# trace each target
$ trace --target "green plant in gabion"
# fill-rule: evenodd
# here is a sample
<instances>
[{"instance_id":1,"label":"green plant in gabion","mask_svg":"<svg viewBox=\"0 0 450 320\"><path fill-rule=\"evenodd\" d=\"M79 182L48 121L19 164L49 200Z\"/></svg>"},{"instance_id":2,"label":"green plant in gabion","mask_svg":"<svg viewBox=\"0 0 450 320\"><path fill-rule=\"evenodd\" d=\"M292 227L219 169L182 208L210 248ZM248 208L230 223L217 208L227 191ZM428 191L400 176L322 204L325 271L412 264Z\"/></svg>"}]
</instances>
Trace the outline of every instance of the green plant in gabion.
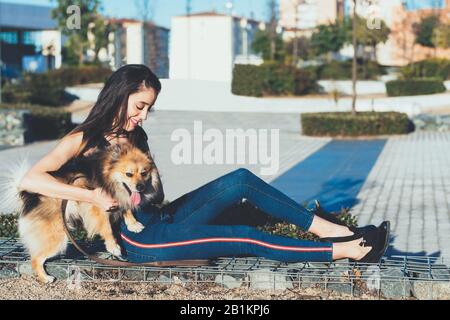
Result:
<instances>
[{"instance_id":1,"label":"green plant in gabion","mask_svg":"<svg viewBox=\"0 0 450 320\"><path fill-rule=\"evenodd\" d=\"M313 241L318 241L319 237L309 232L305 232L296 225L285 222L277 222L276 224L268 223L264 226L258 227L261 231L264 231L269 233L275 235L290 237L297 239ZM348 226L353 226L357 227L357 217L351 213L349 208L344 208L339 212L327 212L321 207L319 202L316 200L316 207L309 211L325 219L334 223L343 225Z\"/></svg>"},{"instance_id":2,"label":"green plant in gabion","mask_svg":"<svg viewBox=\"0 0 450 320\"><path fill-rule=\"evenodd\" d=\"M12 238L10 237L16 238L19 236L18 233L18 227L17 223L18 219L18 215L16 214L4 214L0 213L0 238Z\"/></svg>"},{"instance_id":3,"label":"green plant in gabion","mask_svg":"<svg viewBox=\"0 0 450 320\"><path fill-rule=\"evenodd\" d=\"M0 213L0 238L19 238L18 227L18 214L14 213L6 214ZM76 241L82 241L86 242L90 241L95 241L99 238L96 236L92 239L89 238L86 231L83 228L82 223L76 226L75 230L71 231L71 233Z\"/></svg>"},{"instance_id":4,"label":"green plant in gabion","mask_svg":"<svg viewBox=\"0 0 450 320\"><path fill-rule=\"evenodd\" d=\"M403 134L407 134L413 130L413 126L407 114L396 112L359 112L354 116L349 112L325 112L323 113L303 113L301 116L301 124L303 135L316 136L345 137L368 136L384 135Z\"/></svg>"}]
</instances>

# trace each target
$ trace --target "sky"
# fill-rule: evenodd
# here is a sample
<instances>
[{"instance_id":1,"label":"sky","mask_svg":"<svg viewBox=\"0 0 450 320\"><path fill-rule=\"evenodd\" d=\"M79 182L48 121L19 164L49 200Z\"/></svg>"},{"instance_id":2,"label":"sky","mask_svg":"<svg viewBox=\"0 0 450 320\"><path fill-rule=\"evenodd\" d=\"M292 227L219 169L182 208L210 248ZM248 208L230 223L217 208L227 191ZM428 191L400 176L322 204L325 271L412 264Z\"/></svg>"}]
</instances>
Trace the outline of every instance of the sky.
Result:
<instances>
[{"instance_id":1,"label":"sky","mask_svg":"<svg viewBox=\"0 0 450 320\"><path fill-rule=\"evenodd\" d=\"M152 4L154 15L154 20L158 25L170 28L170 22L172 16L182 15L186 13L186 0L149 0ZM103 14L109 17L124 18L139 18L135 3L141 0L101 0L104 8ZM253 11L254 18L258 20L266 20L267 14L267 0L234 0L234 13L239 16L250 17ZM226 12L226 6L227 0L191 0L192 13L199 12L210 11L215 8L219 12ZM33 4L36 5L55 6L56 0L0 0L0 2Z\"/></svg>"}]
</instances>

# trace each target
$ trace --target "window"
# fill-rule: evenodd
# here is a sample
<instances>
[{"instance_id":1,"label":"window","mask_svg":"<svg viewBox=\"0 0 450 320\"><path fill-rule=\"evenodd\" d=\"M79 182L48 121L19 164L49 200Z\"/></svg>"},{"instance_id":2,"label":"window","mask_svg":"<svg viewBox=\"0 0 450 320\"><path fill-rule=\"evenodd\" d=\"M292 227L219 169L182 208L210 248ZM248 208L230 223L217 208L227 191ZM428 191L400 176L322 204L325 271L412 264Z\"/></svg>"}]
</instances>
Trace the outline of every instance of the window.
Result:
<instances>
[{"instance_id":1,"label":"window","mask_svg":"<svg viewBox=\"0 0 450 320\"><path fill-rule=\"evenodd\" d=\"M32 45L36 44L35 43L36 37L34 32L30 32L28 31L23 33L23 44Z\"/></svg>"},{"instance_id":2,"label":"window","mask_svg":"<svg viewBox=\"0 0 450 320\"><path fill-rule=\"evenodd\" d=\"M18 44L18 36L17 32L0 32L0 39L5 42L7 43L14 44Z\"/></svg>"}]
</instances>

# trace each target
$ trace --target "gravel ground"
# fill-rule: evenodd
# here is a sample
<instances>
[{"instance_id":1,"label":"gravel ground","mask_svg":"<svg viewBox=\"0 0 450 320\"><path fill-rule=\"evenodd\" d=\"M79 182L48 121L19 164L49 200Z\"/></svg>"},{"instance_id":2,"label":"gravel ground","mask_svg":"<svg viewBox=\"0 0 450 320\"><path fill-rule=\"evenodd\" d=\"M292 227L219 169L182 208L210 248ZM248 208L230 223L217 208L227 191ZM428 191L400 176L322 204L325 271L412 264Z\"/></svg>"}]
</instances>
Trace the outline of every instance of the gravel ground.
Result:
<instances>
[{"instance_id":1,"label":"gravel ground","mask_svg":"<svg viewBox=\"0 0 450 320\"><path fill-rule=\"evenodd\" d=\"M35 300L39 299L52 300L110 300L114 299L127 300L239 300L251 300L255 299L268 300L368 300L378 299L374 296L366 295L359 297L316 289L300 289L271 291L261 290L253 290L245 288L225 289L213 284L172 284L168 285L144 283L110 282L83 282L79 288L71 288L66 281L58 281L49 285L42 285L29 276L23 276L19 278L0 280L0 300Z\"/></svg>"}]
</instances>

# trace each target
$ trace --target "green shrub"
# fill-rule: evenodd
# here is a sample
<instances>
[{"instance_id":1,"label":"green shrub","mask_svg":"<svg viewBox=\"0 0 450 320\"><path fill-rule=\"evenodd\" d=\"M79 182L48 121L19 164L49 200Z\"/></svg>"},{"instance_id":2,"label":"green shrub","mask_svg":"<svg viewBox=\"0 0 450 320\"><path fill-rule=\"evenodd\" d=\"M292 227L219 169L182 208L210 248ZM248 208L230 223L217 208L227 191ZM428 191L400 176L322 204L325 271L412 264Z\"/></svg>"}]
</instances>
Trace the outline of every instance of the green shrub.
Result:
<instances>
[{"instance_id":1,"label":"green shrub","mask_svg":"<svg viewBox=\"0 0 450 320\"><path fill-rule=\"evenodd\" d=\"M348 80L352 79L352 61L330 61L332 62L317 66L304 68L314 73L317 79L331 80ZM377 63L372 61L358 61L357 69L358 75L358 79L363 80L370 80L377 79L378 76L386 74L385 68L381 66Z\"/></svg>"},{"instance_id":2,"label":"green shrub","mask_svg":"<svg viewBox=\"0 0 450 320\"><path fill-rule=\"evenodd\" d=\"M445 59L433 58L424 60L414 63L408 65L400 69L400 73L404 79L425 78L438 78L444 80L450 79L450 59Z\"/></svg>"},{"instance_id":3,"label":"green shrub","mask_svg":"<svg viewBox=\"0 0 450 320\"><path fill-rule=\"evenodd\" d=\"M24 89L28 91L30 95L29 99L29 103L33 104L53 106L58 106L64 104L65 86L58 78L54 77L53 78L49 72L48 73L36 74L26 74L24 77L24 83L23 85Z\"/></svg>"},{"instance_id":4,"label":"green shrub","mask_svg":"<svg viewBox=\"0 0 450 320\"><path fill-rule=\"evenodd\" d=\"M27 129L25 136L25 143L42 140L50 140L62 138L74 128L74 125L71 120L71 113L63 110L43 106L26 104L1 104L0 109L17 109L28 110L31 112L25 118L25 125Z\"/></svg>"},{"instance_id":5,"label":"green shrub","mask_svg":"<svg viewBox=\"0 0 450 320\"><path fill-rule=\"evenodd\" d=\"M406 114L395 112L359 112L355 117L349 112L327 112L325 113L305 113L301 115L301 121L302 131L304 135L315 136L322 136L345 137L381 135L404 134L411 132L412 128L411 122Z\"/></svg>"},{"instance_id":6,"label":"green shrub","mask_svg":"<svg viewBox=\"0 0 450 320\"><path fill-rule=\"evenodd\" d=\"M319 87L312 72L305 70L298 70L293 67L274 62L267 62L260 66L244 65L236 65L233 70L232 93L238 95L253 96L260 97L266 95L274 96L291 95L302 95L318 91Z\"/></svg>"},{"instance_id":7,"label":"green shrub","mask_svg":"<svg viewBox=\"0 0 450 320\"><path fill-rule=\"evenodd\" d=\"M295 71L292 67L283 65L275 62L268 62L263 64L260 68L262 68L264 82L263 89L263 93L266 95L286 95L293 94L295 89Z\"/></svg>"},{"instance_id":8,"label":"green shrub","mask_svg":"<svg viewBox=\"0 0 450 320\"><path fill-rule=\"evenodd\" d=\"M263 94L263 77L262 70L260 67L252 65L235 65L233 72L232 89L232 93L236 95L249 96L261 97Z\"/></svg>"},{"instance_id":9,"label":"green shrub","mask_svg":"<svg viewBox=\"0 0 450 320\"><path fill-rule=\"evenodd\" d=\"M3 102L12 103L27 103L50 106L59 106L65 104L67 101L64 89L68 86L90 83L105 82L112 72L109 68L90 66L84 66L82 67L68 67L52 70L41 74L33 73L24 73L23 78L19 83L6 85L6 91L2 93Z\"/></svg>"},{"instance_id":10,"label":"green shrub","mask_svg":"<svg viewBox=\"0 0 450 320\"><path fill-rule=\"evenodd\" d=\"M30 101L30 97L31 95L29 91L27 90L22 86L15 85L9 82L6 82L1 91L2 99L3 102L10 103L26 103Z\"/></svg>"},{"instance_id":11,"label":"green shrub","mask_svg":"<svg viewBox=\"0 0 450 320\"><path fill-rule=\"evenodd\" d=\"M17 238L18 236L18 230L17 219L18 219L16 214L5 214L0 212L0 238L13 238L11 237Z\"/></svg>"},{"instance_id":12,"label":"green shrub","mask_svg":"<svg viewBox=\"0 0 450 320\"><path fill-rule=\"evenodd\" d=\"M309 71L311 70L298 69L295 73L295 83L294 94L297 95L304 95L312 93L316 93L320 92L321 88L319 84L318 85L317 80L313 72Z\"/></svg>"},{"instance_id":13,"label":"green shrub","mask_svg":"<svg viewBox=\"0 0 450 320\"><path fill-rule=\"evenodd\" d=\"M48 73L50 77L56 79L65 86L71 86L90 83L104 83L109 77L112 73L111 69L102 67L94 66L83 66L81 67L66 67L49 71Z\"/></svg>"},{"instance_id":14,"label":"green shrub","mask_svg":"<svg viewBox=\"0 0 450 320\"><path fill-rule=\"evenodd\" d=\"M396 80L390 81L386 83L386 87L388 96L392 97L399 96L405 96L424 95L428 94L441 93L446 91L446 88L442 80L438 79L410 79L406 80Z\"/></svg>"},{"instance_id":15,"label":"green shrub","mask_svg":"<svg viewBox=\"0 0 450 320\"><path fill-rule=\"evenodd\" d=\"M261 227L257 227L262 231L264 231L274 235L289 237L297 239L313 241L318 241L319 237L312 233L304 231L296 225L285 222L278 222L274 223L268 223ZM327 212L320 207L321 206L316 206L312 211L312 213L332 222L335 223L347 226L353 226L357 227L357 218L351 214L349 208L345 208L338 212Z\"/></svg>"}]
</instances>

